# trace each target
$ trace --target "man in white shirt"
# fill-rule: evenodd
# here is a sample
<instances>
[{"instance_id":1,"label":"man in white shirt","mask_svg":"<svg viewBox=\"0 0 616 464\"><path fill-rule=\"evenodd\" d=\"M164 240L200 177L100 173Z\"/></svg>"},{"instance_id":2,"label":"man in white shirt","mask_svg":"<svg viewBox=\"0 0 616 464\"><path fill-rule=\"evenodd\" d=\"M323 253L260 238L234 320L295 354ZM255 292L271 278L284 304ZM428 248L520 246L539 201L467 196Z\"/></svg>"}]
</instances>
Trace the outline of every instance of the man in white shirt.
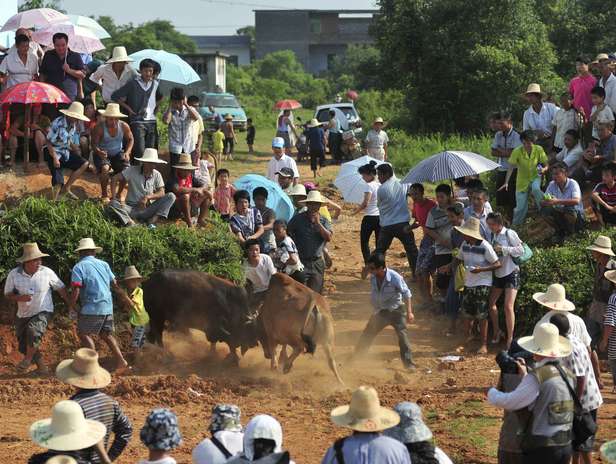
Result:
<instances>
[{"instance_id":1,"label":"man in white shirt","mask_svg":"<svg viewBox=\"0 0 616 464\"><path fill-rule=\"evenodd\" d=\"M564 140L564 147L560 152L556 154L556 160L564 163L567 165L568 169L567 173L570 178L579 167L579 163L583 155L583 149L579 141L579 134L577 130L570 130L565 133Z\"/></svg>"},{"instance_id":2,"label":"man in white shirt","mask_svg":"<svg viewBox=\"0 0 616 464\"><path fill-rule=\"evenodd\" d=\"M605 98L605 102L616 115L616 76L614 76L613 71L614 67L608 55L604 53L600 53L596 58L600 66L601 76L598 81L597 85L605 89L606 96Z\"/></svg>"},{"instance_id":3,"label":"man in white shirt","mask_svg":"<svg viewBox=\"0 0 616 464\"><path fill-rule=\"evenodd\" d=\"M533 130L537 136L537 144L543 147L546 154L551 153L552 149L551 143L552 139L552 123L558 107L552 103L542 101L543 95L539 84L531 83L528 87L525 96L530 105L528 109L524 112L523 119L523 131L529 130Z\"/></svg>"},{"instance_id":4,"label":"man in white shirt","mask_svg":"<svg viewBox=\"0 0 616 464\"><path fill-rule=\"evenodd\" d=\"M112 101L112 93L125 85L129 81L137 76L137 72L133 69L129 63L133 61L127 54L125 46L114 47L112 57L103 65L98 68L95 72L90 75L90 80L101 86L101 92L104 103L108 103ZM92 96L96 102L95 91Z\"/></svg>"},{"instance_id":5,"label":"man in white shirt","mask_svg":"<svg viewBox=\"0 0 616 464\"><path fill-rule=\"evenodd\" d=\"M267 178L277 183L278 172L284 167L292 169L294 174L293 181L293 185L297 185L299 178L299 174L295 160L284 153L284 146L285 142L282 137L275 137L272 142L272 148L273 156L268 163L267 174Z\"/></svg>"},{"instance_id":6,"label":"man in white shirt","mask_svg":"<svg viewBox=\"0 0 616 464\"><path fill-rule=\"evenodd\" d=\"M367 155L381 161L387 161L387 148L389 140L387 133L383 130L384 122L381 117L378 117L374 120L372 129L368 133L365 139L366 149Z\"/></svg>"},{"instance_id":7,"label":"man in white shirt","mask_svg":"<svg viewBox=\"0 0 616 464\"><path fill-rule=\"evenodd\" d=\"M15 36L15 48L11 48L11 50L5 58L0 64L0 82L4 81L4 90L11 88L16 84L33 81L38 76L39 62L35 53L29 49L30 39L24 34Z\"/></svg>"},{"instance_id":8,"label":"man in white shirt","mask_svg":"<svg viewBox=\"0 0 616 464\"><path fill-rule=\"evenodd\" d=\"M270 283L271 278L277 271L270 256L261 253L260 242L258 239L249 239L244 243L244 247L247 257L243 267L247 281L251 283L252 287L250 294L250 306L253 311L257 312L264 300Z\"/></svg>"},{"instance_id":9,"label":"man in white shirt","mask_svg":"<svg viewBox=\"0 0 616 464\"><path fill-rule=\"evenodd\" d=\"M15 31L15 36L22 35L26 35L30 41L29 46L30 51L35 54L40 65L40 63L44 55L43 49L37 42L32 39L32 30L25 28L20 28ZM7 54L15 51L16 47L14 44L8 50L4 50Z\"/></svg>"},{"instance_id":10,"label":"man in white shirt","mask_svg":"<svg viewBox=\"0 0 616 464\"><path fill-rule=\"evenodd\" d=\"M243 450L243 433L240 419L241 413L239 406L229 404L219 404L213 407L209 430L211 434L211 438L203 439L194 449L192 453L192 460L193 464L225 464L229 458L238 454Z\"/></svg>"}]
</instances>

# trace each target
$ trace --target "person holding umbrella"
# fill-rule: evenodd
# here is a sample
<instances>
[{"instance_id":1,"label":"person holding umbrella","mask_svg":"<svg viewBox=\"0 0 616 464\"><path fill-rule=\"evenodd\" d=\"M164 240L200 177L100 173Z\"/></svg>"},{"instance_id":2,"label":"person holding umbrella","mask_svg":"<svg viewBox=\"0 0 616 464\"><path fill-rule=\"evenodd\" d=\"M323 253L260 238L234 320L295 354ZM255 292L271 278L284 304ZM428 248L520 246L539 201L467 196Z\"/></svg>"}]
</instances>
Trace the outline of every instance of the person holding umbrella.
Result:
<instances>
[{"instance_id":1,"label":"person holding umbrella","mask_svg":"<svg viewBox=\"0 0 616 464\"><path fill-rule=\"evenodd\" d=\"M68 35L63 32L55 33L52 38L54 49L46 52L44 56L39 69L40 77L40 81L49 83L60 89L73 101L77 99L79 91L79 81L85 78L84 65L80 55L68 48Z\"/></svg>"},{"instance_id":2,"label":"person holding umbrella","mask_svg":"<svg viewBox=\"0 0 616 464\"><path fill-rule=\"evenodd\" d=\"M284 141L284 148L287 155L291 155L291 148L292 146L290 133L294 133L296 139L297 137L295 126L294 126L290 109L284 109L282 113L277 120L277 128L276 137L281 137Z\"/></svg>"}]
</instances>

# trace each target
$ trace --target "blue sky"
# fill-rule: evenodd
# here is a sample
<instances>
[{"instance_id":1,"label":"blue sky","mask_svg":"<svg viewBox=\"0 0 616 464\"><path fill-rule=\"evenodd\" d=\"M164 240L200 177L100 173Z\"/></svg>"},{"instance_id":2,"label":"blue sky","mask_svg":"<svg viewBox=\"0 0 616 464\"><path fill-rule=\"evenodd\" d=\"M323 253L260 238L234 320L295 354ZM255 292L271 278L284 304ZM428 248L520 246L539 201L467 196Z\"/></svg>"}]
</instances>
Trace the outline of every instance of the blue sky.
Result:
<instances>
[{"instance_id":1,"label":"blue sky","mask_svg":"<svg viewBox=\"0 0 616 464\"><path fill-rule=\"evenodd\" d=\"M155 19L170 19L179 31L191 35L221 35L234 34L235 30L246 25L254 24L253 10L274 8L283 9L291 7L298 9L308 8L315 9L375 9L375 0L60 0L61 7L72 14L89 15L105 15L112 16L118 24L132 22L136 24Z\"/></svg>"}]
</instances>

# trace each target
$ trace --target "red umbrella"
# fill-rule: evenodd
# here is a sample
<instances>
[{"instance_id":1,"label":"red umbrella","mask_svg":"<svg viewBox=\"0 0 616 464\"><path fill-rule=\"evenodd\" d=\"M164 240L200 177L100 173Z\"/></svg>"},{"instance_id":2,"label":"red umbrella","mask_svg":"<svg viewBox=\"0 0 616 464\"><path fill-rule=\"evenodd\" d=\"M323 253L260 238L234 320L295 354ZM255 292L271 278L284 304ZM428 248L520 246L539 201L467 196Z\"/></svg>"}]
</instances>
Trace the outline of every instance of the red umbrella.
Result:
<instances>
[{"instance_id":1,"label":"red umbrella","mask_svg":"<svg viewBox=\"0 0 616 464\"><path fill-rule=\"evenodd\" d=\"M353 90L348 90L350 91L347 91L346 95L350 100L355 101L359 98L359 95L357 91Z\"/></svg>"},{"instance_id":2,"label":"red umbrella","mask_svg":"<svg viewBox=\"0 0 616 464\"><path fill-rule=\"evenodd\" d=\"M31 105L36 104L49 103L54 104L71 102L70 98L66 96L66 94L56 87L52 85L35 81L21 83L11 87L0 94L0 105L8 105L16 103L26 104L25 124L24 162L27 168L29 161L29 141L30 135ZM7 128L10 124L7 119Z\"/></svg>"},{"instance_id":3,"label":"red umbrella","mask_svg":"<svg viewBox=\"0 0 616 464\"><path fill-rule=\"evenodd\" d=\"M285 99L277 102L274 106L274 110L293 110L301 108L303 106L297 100L289 99Z\"/></svg>"}]
</instances>

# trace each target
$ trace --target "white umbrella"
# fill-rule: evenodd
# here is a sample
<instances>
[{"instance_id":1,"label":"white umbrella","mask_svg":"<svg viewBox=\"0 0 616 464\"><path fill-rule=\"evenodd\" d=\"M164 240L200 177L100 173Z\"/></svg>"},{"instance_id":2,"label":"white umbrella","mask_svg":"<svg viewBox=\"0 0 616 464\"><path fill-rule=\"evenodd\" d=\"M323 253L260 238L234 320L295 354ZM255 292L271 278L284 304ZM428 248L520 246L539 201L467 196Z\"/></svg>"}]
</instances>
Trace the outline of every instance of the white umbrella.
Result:
<instances>
[{"instance_id":1,"label":"white umbrella","mask_svg":"<svg viewBox=\"0 0 616 464\"><path fill-rule=\"evenodd\" d=\"M161 50L145 49L128 55L138 64L143 59L148 58L157 61L161 66L161 73L159 77L162 80L185 85L200 81L201 79L191 66L178 55Z\"/></svg>"},{"instance_id":2,"label":"white umbrella","mask_svg":"<svg viewBox=\"0 0 616 464\"><path fill-rule=\"evenodd\" d=\"M70 14L69 13L68 17L71 24L85 28L91 30L97 38L102 39L111 38L110 34L95 20L92 18L85 16Z\"/></svg>"},{"instance_id":3,"label":"white umbrella","mask_svg":"<svg viewBox=\"0 0 616 464\"><path fill-rule=\"evenodd\" d=\"M33 32L33 39L41 45L49 46L53 46L53 35L60 32L65 33L68 37L68 44L70 49L75 52L89 54L106 48L95 34L89 29L80 26L76 26L70 23L63 23L59 24L54 24L43 29Z\"/></svg>"},{"instance_id":4,"label":"white umbrella","mask_svg":"<svg viewBox=\"0 0 616 464\"><path fill-rule=\"evenodd\" d=\"M409 171L401 182L404 184L409 184L425 182L436 182L470 176L493 170L501 166L500 165L478 154L464 151L444 151L431 156L422 161Z\"/></svg>"},{"instance_id":5,"label":"white umbrella","mask_svg":"<svg viewBox=\"0 0 616 464\"><path fill-rule=\"evenodd\" d=\"M69 20L68 16L53 9L47 8L38 8L21 12L14 15L9 18L0 30L1 31L9 31L21 28L43 28L53 24Z\"/></svg>"},{"instance_id":6,"label":"white umbrella","mask_svg":"<svg viewBox=\"0 0 616 464\"><path fill-rule=\"evenodd\" d=\"M334 184L340 191L345 201L350 203L361 204L364 198L364 189L366 184L362 177L358 172L358 168L373 161L378 165L385 163L369 156L363 156L353 160L342 164L339 172L334 182Z\"/></svg>"}]
</instances>

